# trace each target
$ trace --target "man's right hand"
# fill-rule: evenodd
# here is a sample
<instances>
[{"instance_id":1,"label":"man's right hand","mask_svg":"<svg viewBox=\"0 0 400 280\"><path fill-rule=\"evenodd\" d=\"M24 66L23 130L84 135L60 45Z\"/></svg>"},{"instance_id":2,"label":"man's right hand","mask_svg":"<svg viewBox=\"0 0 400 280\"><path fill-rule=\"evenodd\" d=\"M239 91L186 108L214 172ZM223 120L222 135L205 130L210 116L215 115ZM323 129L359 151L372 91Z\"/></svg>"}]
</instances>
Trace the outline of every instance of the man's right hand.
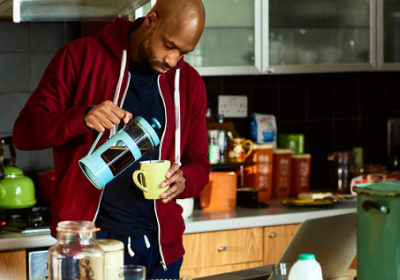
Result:
<instances>
[{"instance_id":1,"label":"man's right hand","mask_svg":"<svg viewBox=\"0 0 400 280\"><path fill-rule=\"evenodd\" d=\"M122 119L126 124L133 117L131 113L117 106L110 100L106 100L92 108L92 109L88 111L85 118L85 122L88 127L93 129L99 132L103 132L107 129L111 129L115 125L119 124Z\"/></svg>"}]
</instances>

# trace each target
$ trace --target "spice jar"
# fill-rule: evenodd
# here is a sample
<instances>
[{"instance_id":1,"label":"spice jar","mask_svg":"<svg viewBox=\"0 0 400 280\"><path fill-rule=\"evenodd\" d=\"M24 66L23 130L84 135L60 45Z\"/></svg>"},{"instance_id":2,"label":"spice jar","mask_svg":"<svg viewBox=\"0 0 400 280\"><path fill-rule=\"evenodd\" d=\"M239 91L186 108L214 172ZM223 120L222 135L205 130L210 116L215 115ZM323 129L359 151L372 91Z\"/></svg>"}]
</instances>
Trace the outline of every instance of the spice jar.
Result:
<instances>
[{"instance_id":1,"label":"spice jar","mask_svg":"<svg viewBox=\"0 0 400 280\"><path fill-rule=\"evenodd\" d=\"M57 228L57 244L51 247L48 254L48 263L49 267L48 276L50 280L84 280L88 279L97 280L104 280L104 254L102 250L95 241L95 232L98 231L93 222L87 221L63 221L58 223Z\"/></svg>"}]
</instances>

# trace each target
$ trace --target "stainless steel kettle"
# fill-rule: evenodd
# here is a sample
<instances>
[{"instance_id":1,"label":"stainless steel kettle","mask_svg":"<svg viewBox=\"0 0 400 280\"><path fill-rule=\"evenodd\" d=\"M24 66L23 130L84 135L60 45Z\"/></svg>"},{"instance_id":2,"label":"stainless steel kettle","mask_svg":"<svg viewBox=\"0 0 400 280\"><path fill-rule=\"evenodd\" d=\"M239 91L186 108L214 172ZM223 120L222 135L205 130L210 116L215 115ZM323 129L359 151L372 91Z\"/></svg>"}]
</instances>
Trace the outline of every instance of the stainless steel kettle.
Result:
<instances>
[{"instance_id":1,"label":"stainless steel kettle","mask_svg":"<svg viewBox=\"0 0 400 280\"><path fill-rule=\"evenodd\" d=\"M16 167L16 154L11 137L7 137L3 138L0 138L0 208L9 209L27 208L32 206L36 203L34 182L28 177L23 175L23 171ZM7 162L8 166L4 166L5 161L4 158L4 153L6 146L9 146L11 158Z\"/></svg>"}]
</instances>

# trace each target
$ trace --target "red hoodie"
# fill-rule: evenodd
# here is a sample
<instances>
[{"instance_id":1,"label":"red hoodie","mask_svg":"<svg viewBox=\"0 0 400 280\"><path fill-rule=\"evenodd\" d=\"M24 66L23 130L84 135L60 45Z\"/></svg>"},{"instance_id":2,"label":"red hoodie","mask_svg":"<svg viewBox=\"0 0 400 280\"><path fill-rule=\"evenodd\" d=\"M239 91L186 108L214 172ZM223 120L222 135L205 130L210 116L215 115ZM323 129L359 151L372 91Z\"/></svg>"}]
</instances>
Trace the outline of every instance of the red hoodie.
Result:
<instances>
[{"instance_id":1,"label":"red hoodie","mask_svg":"<svg viewBox=\"0 0 400 280\"><path fill-rule=\"evenodd\" d=\"M132 23L123 19L117 19L102 30L99 38L82 38L68 44L60 49L48 66L37 88L29 99L15 122L13 132L13 142L19 150L38 150L52 147L57 181L57 186L51 203L52 219L51 231L54 237L57 223L64 220L95 220L100 203L101 192L90 183L79 168L78 161L87 154L98 133L88 129L83 122L83 115L88 106L98 104L105 100L112 100L121 107L129 84L130 75L127 70L129 59L125 59L128 46L128 34L142 23L140 19ZM208 181L210 167L207 159L208 147L205 117L206 107L206 95L205 86L200 76L189 64L181 60L173 70L158 76L159 91L165 107L165 127L160 144L160 159L167 159L180 163L186 182L186 188L177 198L196 197ZM183 256L182 235L185 227L181 214L182 208L173 200L165 204L160 200L155 200L155 210L159 228L159 238L161 255L167 265ZM99 145L108 138L104 136Z\"/></svg>"}]
</instances>

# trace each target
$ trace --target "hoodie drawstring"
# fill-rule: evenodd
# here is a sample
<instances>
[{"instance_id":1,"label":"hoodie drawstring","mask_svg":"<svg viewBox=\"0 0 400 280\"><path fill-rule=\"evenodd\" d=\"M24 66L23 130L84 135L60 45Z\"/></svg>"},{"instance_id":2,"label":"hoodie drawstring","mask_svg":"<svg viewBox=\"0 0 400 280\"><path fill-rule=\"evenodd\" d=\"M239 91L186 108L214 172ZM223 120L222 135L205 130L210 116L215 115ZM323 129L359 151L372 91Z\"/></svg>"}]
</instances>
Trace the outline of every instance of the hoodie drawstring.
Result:
<instances>
[{"instance_id":1,"label":"hoodie drawstring","mask_svg":"<svg viewBox=\"0 0 400 280\"><path fill-rule=\"evenodd\" d=\"M181 123L180 102L180 89L179 85L180 81L180 69L177 69L175 74L174 87L174 94L175 116L175 156L174 161L179 165L181 165L180 146L181 146L180 142L181 138Z\"/></svg>"},{"instance_id":2,"label":"hoodie drawstring","mask_svg":"<svg viewBox=\"0 0 400 280\"><path fill-rule=\"evenodd\" d=\"M132 257L134 257L135 254L131 247L131 238L132 237L128 236L128 242L127 246L128 254Z\"/></svg>"}]
</instances>

